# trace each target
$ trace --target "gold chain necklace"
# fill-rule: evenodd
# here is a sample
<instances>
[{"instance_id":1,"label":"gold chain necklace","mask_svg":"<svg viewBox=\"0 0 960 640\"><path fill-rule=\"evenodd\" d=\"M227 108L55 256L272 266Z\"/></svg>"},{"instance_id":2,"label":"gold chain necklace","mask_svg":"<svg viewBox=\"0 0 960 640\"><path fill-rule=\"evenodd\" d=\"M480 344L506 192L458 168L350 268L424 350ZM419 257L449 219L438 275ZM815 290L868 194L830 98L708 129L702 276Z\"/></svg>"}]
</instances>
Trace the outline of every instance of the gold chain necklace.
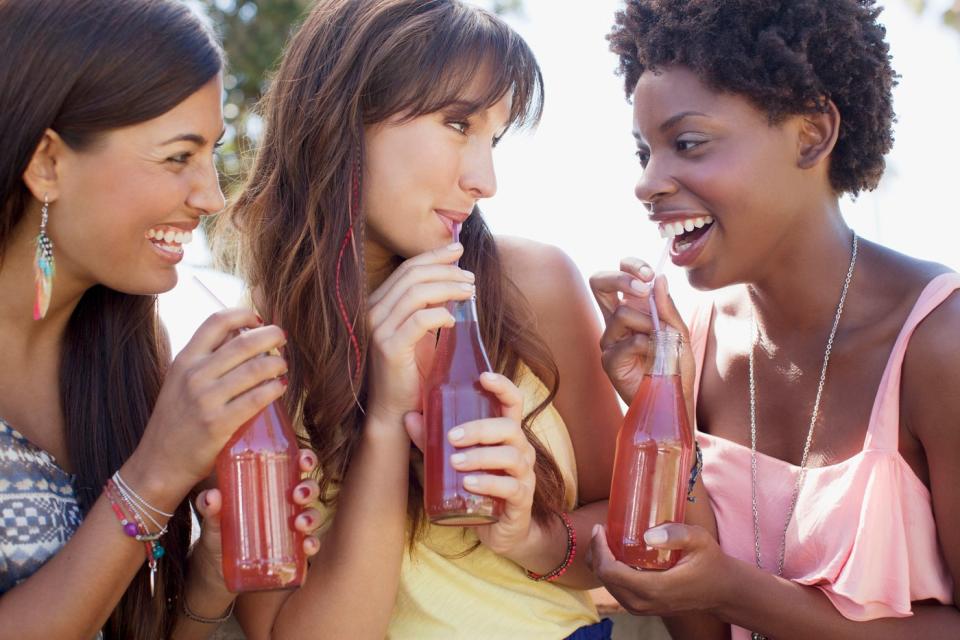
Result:
<instances>
[{"instance_id":1,"label":"gold chain necklace","mask_svg":"<svg viewBox=\"0 0 960 640\"><path fill-rule=\"evenodd\" d=\"M783 572L787 532L795 510L806 471L806 466L819 411L829 360L856 262L858 246L858 238L854 232L852 242L852 255L833 323L826 347L816 395L799 469L784 527L778 553L777 576L781 576ZM749 355L750 426L751 430L751 493L756 567L762 569L761 558L759 516L757 497L757 448L756 391L754 361L754 352L758 334L758 329L751 304L751 347ZM752 632L752 640L766 640L765 636L757 632Z\"/></svg>"}]
</instances>

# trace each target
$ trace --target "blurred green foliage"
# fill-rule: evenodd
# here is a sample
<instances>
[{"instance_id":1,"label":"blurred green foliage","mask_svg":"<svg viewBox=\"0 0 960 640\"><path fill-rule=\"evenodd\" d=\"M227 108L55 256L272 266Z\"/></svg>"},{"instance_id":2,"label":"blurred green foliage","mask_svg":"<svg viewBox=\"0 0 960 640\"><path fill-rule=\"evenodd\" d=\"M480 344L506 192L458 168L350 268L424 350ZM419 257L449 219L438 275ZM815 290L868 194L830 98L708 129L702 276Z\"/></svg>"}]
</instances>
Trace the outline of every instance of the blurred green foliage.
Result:
<instances>
[{"instance_id":1,"label":"blurred green foliage","mask_svg":"<svg viewBox=\"0 0 960 640\"><path fill-rule=\"evenodd\" d=\"M213 22L224 44L228 59L228 68L224 80L226 92L224 114L227 126L227 133L220 154L220 167L225 189L230 190L236 187L250 163L261 124L253 109L265 90L282 52L284 45L303 17L311 4L311 0L194 0L202 6ZM475 3L501 14L523 14L523 0L480 0ZM945 24L960 31L960 0L954 0L951 6L942 11L942 19ZM919 13L934 10L928 0L904 0Z\"/></svg>"}]
</instances>

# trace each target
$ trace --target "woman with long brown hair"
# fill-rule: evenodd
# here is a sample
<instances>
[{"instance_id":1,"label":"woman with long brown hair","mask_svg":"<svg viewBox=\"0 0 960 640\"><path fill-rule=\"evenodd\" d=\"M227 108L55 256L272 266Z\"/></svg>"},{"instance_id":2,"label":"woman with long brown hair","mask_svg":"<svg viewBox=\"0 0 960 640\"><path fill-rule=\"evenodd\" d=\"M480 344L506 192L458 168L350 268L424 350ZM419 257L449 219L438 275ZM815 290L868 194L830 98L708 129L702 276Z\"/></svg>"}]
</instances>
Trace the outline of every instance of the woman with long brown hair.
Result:
<instances>
[{"instance_id":1,"label":"woman with long brown hair","mask_svg":"<svg viewBox=\"0 0 960 640\"><path fill-rule=\"evenodd\" d=\"M260 313L290 331L290 389L286 397L319 457L322 498L333 514L304 587L287 598L256 596L240 603L239 614L250 638L565 637L586 626L585 637L607 637L609 624L601 623L585 590L595 582L572 540L604 518L615 434L622 415L599 364L599 327L586 289L569 259L558 250L529 241L493 237L475 205L496 192L492 149L508 129L539 120L543 79L528 45L496 16L455 0L323 0L317 4L292 40L264 101L265 135L250 178L232 211L242 241L240 259ZM467 423L456 446L484 445L453 459L459 470L476 471L468 490L506 500L504 515L495 525L469 528L427 524L423 507L421 385L433 359L437 330L453 321L443 303L468 298L477 292L480 329L495 372L479 382L503 404L503 417ZM461 244L451 244L451 227L462 222Z\"/></svg>"},{"instance_id":2,"label":"woman with long brown hair","mask_svg":"<svg viewBox=\"0 0 960 640\"><path fill-rule=\"evenodd\" d=\"M233 600L221 576L217 519L221 498L216 489L199 494L196 508L205 521L200 541L188 559L191 520L188 494L211 473L215 457L239 425L284 392L285 360L263 354L285 343L284 333L245 310L224 311L210 318L171 364L156 310L156 295L176 285L176 266L201 217L218 211L224 204L213 162L214 144L221 134L222 52L207 29L182 3L171 0L0 0L0 323L0 629L4 638L205 638ZM306 520L320 515L305 513L297 525L307 531ZM316 539L307 537L307 552L316 551ZM307 493L318 490L314 482L305 482Z\"/></svg>"}]
</instances>

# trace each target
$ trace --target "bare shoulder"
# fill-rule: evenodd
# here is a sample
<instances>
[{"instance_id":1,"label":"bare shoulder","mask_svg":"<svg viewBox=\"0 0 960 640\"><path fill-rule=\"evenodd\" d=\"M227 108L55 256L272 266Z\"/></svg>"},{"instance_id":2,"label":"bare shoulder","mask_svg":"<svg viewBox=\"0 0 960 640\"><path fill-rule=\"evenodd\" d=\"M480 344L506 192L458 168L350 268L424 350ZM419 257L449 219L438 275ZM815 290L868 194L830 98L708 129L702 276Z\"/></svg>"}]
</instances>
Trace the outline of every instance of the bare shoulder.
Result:
<instances>
[{"instance_id":1,"label":"bare shoulder","mask_svg":"<svg viewBox=\"0 0 960 640\"><path fill-rule=\"evenodd\" d=\"M956 419L960 418L960 394L955 393L960 387L960 341L956 338L960 322L960 290L955 290L919 323L907 347L903 368L903 400L910 406L930 407L933 412L944 412L944 418L954 418L940 423L944 429L948 427L960 435L960 430L955 427Z\"/></svg>"},{"instance_id":2,"label":"bare shoulder","mask_svg":"<svg viewBox=\"0 0 960 640\"><path fill-rule=\"evenodd\" d=\"M563 303L563 299L585 290L584 280L577 267L570 257L558 247L528 239L510 236L496 236L496 242L506 275L519 289L537 313Z\"/></svg>"}]
</instances>

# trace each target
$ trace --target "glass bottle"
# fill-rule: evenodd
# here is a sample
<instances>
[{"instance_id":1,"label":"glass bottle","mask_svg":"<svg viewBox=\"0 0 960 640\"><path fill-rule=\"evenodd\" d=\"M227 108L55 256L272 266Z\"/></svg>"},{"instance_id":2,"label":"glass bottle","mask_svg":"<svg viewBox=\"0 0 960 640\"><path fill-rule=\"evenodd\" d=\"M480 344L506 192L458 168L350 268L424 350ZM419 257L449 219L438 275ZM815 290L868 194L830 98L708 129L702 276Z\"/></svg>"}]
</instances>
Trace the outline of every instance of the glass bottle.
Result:
<instances>
[{"instance_id":1,"label":"glass bottle","mask_svg":"<svg viewBox=\"0 0 960 640\"><path fill-rule=\"evenodd\" d=\"M657 549L646 545L643 536L648 529L669 522L683 523L687 487L693 452L693 437L681 384L679 367L681 348L680 334L672 331L656 331L651 334L645 373L618 434L608 513L607 532L608 545L617 559L634 568L660 570L670 568L680 559L679 550Z\"/></svg>"},{"instance_id":2,"label":"glass bottle","mask_svg":"<svg viewBox=\"0 0 960 640\"><path fill-rule=\"evenodd\" d=\"M450 430L467 422L501 415L501 406L493 395L481 387L478 377L484 372L492 370L480 335L475 298L464 301L449 302L447 307L455 319L454 327L440 329L433 365L424 385L424 406L426 430L426 440L424 456L424 492L425 510L432 523L444 525L465 526L487 524L498 521L503 509L503 500L471 493L463 488L463 479L468 473L458 471L450 464L450 456L454 453L471 449L454 447L447 438Z\"/></svg>"},{"instance_id":3,"label":"glass bottle","mask_svg":"<svg viewBox=\"0 0 960 640\"><path fill-rule=\"evenodd\" d=\"M252 418L237 431L218 456L216 463L218 486L222 495L221 532L223 572L227 588L234 593L249 591L292 588L302 584L306 571L306 559L303 549L304 535L293 527L298 508L293 501L293 491L300 480L299 447L287 413L278 399Z\"/></svg>"}]
</instances>

